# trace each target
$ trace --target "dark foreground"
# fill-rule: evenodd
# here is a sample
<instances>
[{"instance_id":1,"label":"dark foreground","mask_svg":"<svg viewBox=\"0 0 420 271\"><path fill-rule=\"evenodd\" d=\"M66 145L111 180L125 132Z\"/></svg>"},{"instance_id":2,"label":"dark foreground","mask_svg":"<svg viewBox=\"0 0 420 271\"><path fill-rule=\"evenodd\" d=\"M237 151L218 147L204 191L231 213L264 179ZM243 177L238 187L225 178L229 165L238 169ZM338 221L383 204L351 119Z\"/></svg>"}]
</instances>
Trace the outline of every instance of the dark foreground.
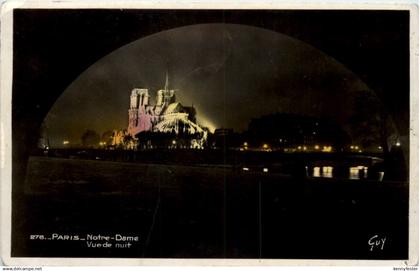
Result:
<instances>
[{"instance_id":1,"label":"dark foreground","mask_svg":"<svg viewBox=\"0 0 420 271\"><path fill-rule=\"evenodd\" d=\"M45 257L93 257L202 258L271 258L356 259L408 259L408 187L407 183L376 182L364 180L348 181L318 178L305 180L300 180L287 175L247 172L229 167L140 164L84 160L32 157L29 162L24 194L21 199L25 202L24 218L16 224L20 246L13 249L20 256ZM129 248L116 248L114 240L111 248L93 248L87 246L85 240L30 240L30 235L42 235L47 239L54 234L84 237L88 235L116 236L139 236L139 241L131 243ZM367 242L375 235L386 240L383 247L379 246L372 249ZM121 245L128 243L121 241Z\"/></svg>"}]
</instances>

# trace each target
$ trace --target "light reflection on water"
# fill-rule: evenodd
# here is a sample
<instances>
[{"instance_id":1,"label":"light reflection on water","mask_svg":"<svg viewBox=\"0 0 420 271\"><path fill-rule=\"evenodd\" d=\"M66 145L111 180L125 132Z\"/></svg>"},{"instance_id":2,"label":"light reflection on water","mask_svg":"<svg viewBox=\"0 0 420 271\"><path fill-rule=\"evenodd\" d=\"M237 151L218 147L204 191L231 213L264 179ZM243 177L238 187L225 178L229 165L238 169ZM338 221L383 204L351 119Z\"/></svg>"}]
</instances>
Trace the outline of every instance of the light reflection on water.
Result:
<instances>
[{"instance_id":1,"label":"light reflection on water","mask_svg":"<svg viewBox=\"0 0 420 271\"><path fill-rule=\"evenodd\" d=\"M333 167L331 166L326 166L322 167L322 169L323 177L330 178L334 177L333 176Z\"/></svg>"},{"instance_id":2,"label":"light reflection on water","mask_svg":"<svg viewBox=\"0 0 420 271\"><path fill-rule=\"evenodd\" d=\"M349 179L357 180L363 178L367 178L367 174L368 168L364 166L358 166L354 167L350 167L349 170Z\"/></svg>"},{"instance_id":3,"label":"light reflection on water","mask_svg":"<svg viewBox=\"0 0 420 271\"><path fill-rule=\"evenodd\" d=\"M319 177L332 178L333 176L333 167L331 166L324 166L322 167L315 167L313 168L313 172L312 176L315 177Z\"/></svg>"},{"instance_id":4,"label":"light reflection on water","mask_svg":"<svg viewBox=\"0 0 420 271\"><path fill-rule=\"evenodd\" d=\"M368 167L362 166L355 166L353 167L349 167L348 178L351 180L358 180L367 178L368 172ZM332 166L324 166L320 167L316 166L318 167L313 167L312 173L312 177L318 177L331 178L333 177L334 167Z\"/></svg>"},{"instance_id":5,"label":"light reflection on water","mask_svg":"<svg viewBox=\"0 0 420 271\"><path fill-rule=\"evenodd\" d=\"M359 171L358 167L350 167L349 170L349 179L355 180L356 178L356 180L359 179Z\"/></svg>"},{"instance_id":6,"label":"light reflection on water","mask_svg":"<svg viewBox=\"0 0 420 271\"><path fill-rule=\"evenodd\" d=\"M321 177L321 174L320 167L314 167L313 170L313 177Z\"/></svg>"}]
</instances>

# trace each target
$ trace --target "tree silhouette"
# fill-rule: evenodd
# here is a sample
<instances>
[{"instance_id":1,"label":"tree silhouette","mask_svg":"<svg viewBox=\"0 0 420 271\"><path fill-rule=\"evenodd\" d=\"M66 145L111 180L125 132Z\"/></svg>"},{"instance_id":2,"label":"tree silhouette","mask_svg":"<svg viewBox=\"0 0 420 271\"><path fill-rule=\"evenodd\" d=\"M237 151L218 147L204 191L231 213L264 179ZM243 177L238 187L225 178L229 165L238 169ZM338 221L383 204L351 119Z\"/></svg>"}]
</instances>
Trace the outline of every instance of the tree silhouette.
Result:
<instances>
[{"instance_id":1,"label":"tree silhouette","mask_svg":"<svg viewBox=\"0 0 420 271\"><path fill-rule=\"evenodd\" d=\"M96 131L87 129L83 134L81 138L82 146L91 148L99 146L98 145L100 140L100 136L99 135Z\"/></svg>"},{"instance_id":2,"label":"tree silhouette","mask_svg":"<svg viewBox=\"0 0 420 271\"><path fill-rule=\"evenodd\" d=\"M114 134L113 131L107 130L109 131L105 131L102 135L101 140L103 143L104 141L107 146L112 145L113 137Z\"/></svg>"},{"instance_id":3,"label":"tree silhouette","mask_svg":"<svg viewBox=\"0 0 420 271\"><path fill-rule=\"evenodd\" d=\"M385 152L388 150L387 137L388 139L388 117L380 101L373 93L366 91L360 91L355 94L353 102L353 113L348 122L354 143L358 144L365 148L380 144Z\"/></svg>"}]
</instances>

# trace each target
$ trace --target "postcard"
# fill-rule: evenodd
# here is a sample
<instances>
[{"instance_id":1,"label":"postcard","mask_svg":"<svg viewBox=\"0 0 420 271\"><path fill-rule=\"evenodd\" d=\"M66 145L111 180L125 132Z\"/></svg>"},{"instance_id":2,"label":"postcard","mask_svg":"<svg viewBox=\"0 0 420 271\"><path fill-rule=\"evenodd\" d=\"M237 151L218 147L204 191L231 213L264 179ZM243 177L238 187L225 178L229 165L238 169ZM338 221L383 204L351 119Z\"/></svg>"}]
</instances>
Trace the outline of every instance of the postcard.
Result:
<instances>
[{"instance_id":1,"label":"postcard","mask_svg":"<svg viewBox=\"0 0 420 271\"><path fill-rule=\"evenodd\" d=\"M285 5L269 3L219 4L152 4L133 2L115 4L70 2L20 3L5 2L2 11L1 49L2 159L2 257L5 264L57 265L64 261L73 265L90 261L103 265L193 264L210 265L357 264L415 265L418 261L418 12L415 5Z\"/></svg>"}]
</instances>

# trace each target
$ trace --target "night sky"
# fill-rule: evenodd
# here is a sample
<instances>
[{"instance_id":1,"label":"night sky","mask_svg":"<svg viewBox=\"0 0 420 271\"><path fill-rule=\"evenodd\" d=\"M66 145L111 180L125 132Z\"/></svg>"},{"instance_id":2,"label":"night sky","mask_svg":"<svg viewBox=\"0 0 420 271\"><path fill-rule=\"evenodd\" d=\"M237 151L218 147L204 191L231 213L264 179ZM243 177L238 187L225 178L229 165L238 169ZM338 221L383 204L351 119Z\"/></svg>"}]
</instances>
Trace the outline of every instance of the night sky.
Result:
<instances>
[{"instance_id":1,"label":"night sky","mask_svg":"<svg viewBox=\"0 0 420 271\"><path fill-rule=\"evenodd\" d=\"M319 50L294 38L261 28L231 24L197 24L161 32L139 39L120 48L102 58L81 74L75 81L71 83L54 105L46 117L46 124L51 144L60 144L65 139L75 143L80 141L81 134L87 129L92 129L101 134L107 130L127 128L129 97L132 87L148 88L154 102L156 91L164 86L165 72L169 71L170 87L176 89L177 100L187 106L194 105L197 110L198 123L213 130L222 127L233 128L237 131L244 131L253 117L279 112L294 113L332 118L339 123L345 123L351 113L351 92L362 90L371 91L362 81L347 68Z\"/></svg>"}]
</instances>

